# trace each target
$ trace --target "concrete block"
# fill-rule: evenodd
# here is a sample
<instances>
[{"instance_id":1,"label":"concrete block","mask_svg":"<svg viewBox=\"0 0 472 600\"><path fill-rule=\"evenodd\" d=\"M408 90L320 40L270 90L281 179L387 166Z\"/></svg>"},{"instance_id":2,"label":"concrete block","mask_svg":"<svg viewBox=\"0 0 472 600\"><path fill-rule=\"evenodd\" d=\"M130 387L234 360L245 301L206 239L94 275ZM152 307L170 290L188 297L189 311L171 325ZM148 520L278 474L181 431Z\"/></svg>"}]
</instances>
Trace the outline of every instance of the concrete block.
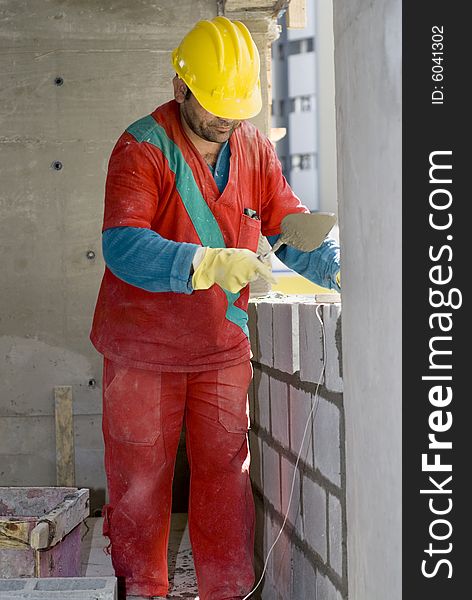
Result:
<instances>
[{"instance_id":1,"label":"concrete block","mask_svg":"<svg viewBox=\"0 0 472 600\"><path fill-rule=\"evenodd\" d=\"M23 578L19 579L0 579L0 594L7 592L20 591L24 591L28 585L29 588L32 580Z\"/></svg>"},{"instance_id":2,"label":"concrete block","mask_svg":"<svg viewBox=\"0 0 472 600\"><path fill-rule=\"evenodd\" d=\"M257 336L259 352L259 362L267 366L272 367L273 365L273 345L272 322L272 301L259 301L257 304Z\"/></svg>"},{"instance_id":3,"label":"concrete block","mask_svg":"<svg viewBox=\"0 0 472 600\"><path fill-rule=\"evenodd\" d=\"M323 306L323 320L325 329L326 343L325 385L328 390L336 392L343 392L342 366L341 329L341 304L328 304Z\"/></svg>"},{"instance_id":4,"label":"concrete block","mask_svg":"<svg viewBox=\"0 0 472 600\"><path fill-rule=\"evenodd\" d=\"M314 567L303 552L296 547L295 546L293 554L292 583L292 595L290 596L291 600L314 600L316 597L316 572Z\"/></svg>"},{"instance_id":5,"label":"concrete block","mask_svg":"<svg viewBox=\"0 0 472 600\"><path fill-rule=\"evenodd\" d=\"M278 531L275 531L275 524L269 512L265 510L264 515L264 526L263 539L264 543L263 550L263 554L262 558L264 563L266 563L266 569L267 579L273 583L272 570L273 557L273 553L271 549L277 535Z\"/></svg>"},{"instance_id":6,"label":"concrete block","mask_svg":"<svg viewBox=\"0 0 472 600\"><path fill-rule=\"evenodd\" d=\"M318 397L318 405L316 412L314 423L314 437L315 467L325 476L337 486L341 486L341 467L340 444L340 412L337 406L325 400L321 397Z\"/></svg>"},{"instance_id":7,"label":"concrete block","mask_svg":"<svg viewBox=\"0 0 472 600\"><path fill-rule=\"evenodd\" d=\"M263 464L262 445L262 441L253 431L249 431L249 441L251 461L250 466L250 474L252 482L259 490L263 491Z\"/></svg>"},{"instance_id":8,"label":"concrete block","mask_svg":"<svg viewBox=\"0 0 472 600\"><path fill-rule=\"evenodd\" d=\"M117 600L118 596L116 577L76 577L53 578L42 578L0 579L0 599L5 600Z\"/></svg>"},{"instance_id":9,"label":"concrete block","mask_svg":"<svg viewBox=\"0 0 472 600\"><path fill-rule=\"evenodd\" d=\"M297 456L301 450L301 460L306 464L312 468L314 467L313 433L313 413L311 411L313 404L313 397L310 393L290 387L289 389L290 403L290 450ZM304 434L305 436L302 448L302 442Z\"/></svg>"},{"instance_id":10,"label":"concrete block","mask_svg":"<svg viewBox=\"0 0 472 600\"><path fill-rule=\"evenodd\" d=\"M326 498L326 491L319 485L304 475L303 480L303 523L305 540L318 555L325 561L327 560L327 553Z\"/></svg>"},{"instance_id":11,"label":"concrete block","mask_svg":"<svg viewBox=\"0 0 472 600\"><path fill-rule=\"evenodd\" d=\"M263 562L265 558L264 553L264 534L265 528L264 505L263 500L257 495L254 496L255 508L256 519L255 534L255 556Z\"/></svg>"},{"instance_id":12,"label":"concrete block","mask_svg":"<svg viewBox=\"0 0 472 600\"><path fill-rule=\"evenodd\" d=\"M289 537L285 529L283 529L274 547L273 552L271 577L280 596L285 599L291 598L292 562L292 556L293 548ZM275 530L276 538L280 531L280 527L277 523Z\"/></svg>"},{"instance_id":13,"label":"concrete block","mask_svg":"<svg viewBox=\"0 0 472 600\"><path fill-rule=\"evenodd\" d=\"M342 546L343 539L342 530L342 509L341 504L338 498L330 494L328 500L328 513L329 535L329 551L328 562L334 571L342 578L343 549Z\"/></svg>"},{"instance_id":14,"label":"concrete block","mask_svg":"<svg viewBox=\"0 0 472 600\"><path fill-rule=\"evenodd\" d=\"M250 424L254 423L255 421L255 404L254 383L254 378L253 378L250 383L248 390L249 413L250 420Z\"/></svg>"},{"instance_id":15,"label":"concrete block","mask_svg":"<svg viewBox=\"0 0 472 600\"><path fill-rule=\"evenodd\" d=\"M275 584L272 580L268 573L266 573L260 598L262 600L285 600L279 593L275 586Z\"/></svg>"},{"instance_id":16,"label":"concrete block","mask_svg":"<svg viewBox=\"0 0 472 600\"><path fill-rule=\"evenodd\" d=\"M255 367L253 379L254 387L255 406L254 409L254 420L257 425L270 433L270 399L269 376Z\"/></svg>"},{"instance_id":17,"label":"concrete block","mask_svg":"<svg viewBox=\"0 0 472 600\"><path fill-rule=\"evenodd\" d=\"M281 455L281 502L282 514L284 518L287 513L290 497L291 494L292 496L288 513L288 520L295 528L300 539L303 540L303 525L301 513L301 492L300 473L299 469L295 470L295 465L285 457ZM293 486L293 494L292 491L292 484Z\"/></svg>"},{"instance_id":18,"label":"concrete block","mask_svg":"<svg viewBox=\"0 0 472 600\"><path fill-rule=\"evenodd\" d=\"M284 600L290 598L291 581L292 547L290 539L285 531L280 532L281 526L277 521L272 520L270 513L266 512L264 518L264 550L261 562L264 564L267 560L266 572L262 584L261 594L256 596L262 600Z\"/></svg>"},{"instance_id":19,"label":"concrete block","mask_svg":"<svg viewBox=\"0 0 472 600\"><path fill-rule=\"evenodd\" d=\"M257 333L257 302L254 300L250 300L248 304L248 319L249 339L251 347L252 353L252 359L257 362L259 362L259 355L260 357L259 349Z\"/></svg>"},{"instance_id":20,"label":"concrete block","mask_svg":"<svg viewBox=\"0 0 472 600\"><path fill-rule=\"evenodd\" d=\"M263 458L263 492L265 496L279 513L281 509L280 476L280 455L270 446L267 443L263 442L262 454Z\"/></svg>"},{"instance_id":21,"label":"concrete block","mask_svg":"<svg viewBox=\"0 0 472 600\"><path fill-rule=\"evenodd\" d=\"M300 369L299 346L298 304L292 301L288 300L285 302L274 302L272 309L273 311L273 344L274 366L275 368L287 373L292 374Z\"/></svg>"},{"instance_id":22,"label":"concrete block","mask_svg":"<svg viewBox=\"0 0 472 600\"><path fill-rule=\"evenodd\" d=\"M289 436L289 410L288 406L289 398L288 384L277 380L271 377L270 380L270 393L271 415L271 432L273 437L286 448L290 447Z\"/></svg>"},{"instance_id":23,"label":"concrete block","mask_svg":"<svg viewBox=\"0 0 472 600\"><path fill-rule=\"evenodd\" d=\"M340 592L335 586L328 577L325 576L318 572L316 579L316 600L343 600Z\"/></svg>"},{"instance_id":24,"label":"concrete block","mask_svg":"<svg viewBox=\"0 0 472 600\"><path fill-rule=\"evenodd\" d=\"M323 355L322 326L317 316L316 311L318 304L310 304L306 303L299 306L299 345L300 367L300 380L315 383L323 383L324 379L322 375L323 365ZM322 318L321 307L319 313Z\"/></svg>"}]
</instances>

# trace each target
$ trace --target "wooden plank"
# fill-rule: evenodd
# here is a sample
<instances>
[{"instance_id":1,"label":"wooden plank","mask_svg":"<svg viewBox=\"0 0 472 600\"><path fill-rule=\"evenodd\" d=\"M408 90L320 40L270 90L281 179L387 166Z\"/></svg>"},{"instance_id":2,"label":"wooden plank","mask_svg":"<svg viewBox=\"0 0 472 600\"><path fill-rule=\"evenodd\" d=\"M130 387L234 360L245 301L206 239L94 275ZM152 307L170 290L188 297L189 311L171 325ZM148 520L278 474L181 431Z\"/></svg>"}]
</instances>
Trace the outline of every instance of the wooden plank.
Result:
<instances>
[{"instance_id":1,"label":"wooden plank","mask_svg":"<svg viewBox=\"0 0 472 600\"><path fill-rule=\"evenodd\" d=\"M40 549L47 548L49 543L49 524L45 522L39 522L31 532L30 537L30 544L32 548L36 549Z\"/></svg>"},{"instance_id":2,"label":"wooden plank","mask_svg":"<svg viewBox=\"0 0 472 600\"><path fill-rule=\"evenodd\" d=\"M277 0L226 0L224 4L224 12L238 11L245 10L245 11L258 10L266 10L271 13L278 4Z\"/></svg>"},{"instance_id":3,"label":"wooden plank","mask_svg":"<svg viewBox=\"0 0 472 600\"><path fill-rule=\"evenodd\" d=\"M72 530L89 516L89 490L86 488L81 488L75 492L66 496L63 501L52 510L38 520L38 524L31 533L30 540L30 545L36 549L42 549L52 547L63 539ZM45 535L45 525L47 525L48 536Z\"/></svg>"},{"instance_id":4,"label":"wooden plank","mask_svg":"<svg viewBox=\"0 0 472 600\"><path fill-rule=\"evenodd\" d=\"M56 481L58 486L75 486L75 464L74 441L73 419L72 390L72 386L58 386L54 388L55 408L56 455Z\"/></svg>"},{"instance_id":5,"label":"wooden plank","mask_svg":"<svg viewBox=\"0 0 472 600\"><path fill-rule=\"evenodd\" d=\"M306 4L306 0L290 0L287 10L286 15L286 25L288 29L302 29L307 27L307 19Z\"/></svg>"}]
</instances>

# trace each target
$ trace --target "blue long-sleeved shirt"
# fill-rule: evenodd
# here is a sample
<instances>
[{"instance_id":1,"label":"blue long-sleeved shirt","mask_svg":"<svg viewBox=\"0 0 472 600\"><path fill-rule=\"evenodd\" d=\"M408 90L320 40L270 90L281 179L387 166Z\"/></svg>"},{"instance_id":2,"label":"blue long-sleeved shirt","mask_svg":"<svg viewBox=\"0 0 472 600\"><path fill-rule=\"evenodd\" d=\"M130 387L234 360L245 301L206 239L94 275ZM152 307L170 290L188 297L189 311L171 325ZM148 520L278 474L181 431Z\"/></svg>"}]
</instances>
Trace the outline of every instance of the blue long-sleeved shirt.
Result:
<instances>
[{"instance_id":1,"label":"blue long-sleeved shirt","mask_svg":"<svg viewBox=\"0 0 472 600\"><path fill-rule=\"evenodd\" d=\"M176 242L164 238L152 230L132 227L116 227L104 231L102 235L103 256L108 267L116 276L130 284L152 292L174 292L190 294L193 290L191 283L191 264L197 248L196 244ZM320 247L311 252L302 252L290 246L282 246L275 254L289 267L309 280L323 287L339 290L335 278L339 268L339 250L334 240L327 238ZM230 162L230 147L228 141L221 147L215 167L209 167L221 193L228 182ZM269 236L268 241L273 247L279 236Z\"/></svg>"}]
</instances>

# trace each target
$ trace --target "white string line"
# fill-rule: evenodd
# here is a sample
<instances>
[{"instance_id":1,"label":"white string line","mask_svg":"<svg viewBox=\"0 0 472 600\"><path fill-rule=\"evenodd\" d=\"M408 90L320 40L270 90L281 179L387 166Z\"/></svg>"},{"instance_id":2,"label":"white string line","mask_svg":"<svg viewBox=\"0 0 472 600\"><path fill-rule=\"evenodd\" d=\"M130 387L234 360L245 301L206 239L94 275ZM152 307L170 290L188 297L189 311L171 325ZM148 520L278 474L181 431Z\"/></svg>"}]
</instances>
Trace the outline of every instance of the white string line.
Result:
<instances>
[{"instance_id":1,"label":"white string line","mask_svg":"<svg viewBox=\"0 0 472 600\"><path fill-rule=\"evenodd\" d=\"M285 516L280 530L275 540L271 546L268 552L260 579L256 585L242 600L247 600L257 589L264 578L268 563L268 561L272 551L280 537L287 521L293 495L297 472L297 468L299 463L303 448L308 427L312 420L312 414L314 423L319 402L318 390L324 374L326 365L326 342L324 325L319 313L319 309L326 304L318 304L316 308L316 314L321 326L322 334L323 356L323 366L316 387L314 397L314 401L307 419L302 439L300 448L295 465L290 494Z\"/></svg>"}]
</instances>

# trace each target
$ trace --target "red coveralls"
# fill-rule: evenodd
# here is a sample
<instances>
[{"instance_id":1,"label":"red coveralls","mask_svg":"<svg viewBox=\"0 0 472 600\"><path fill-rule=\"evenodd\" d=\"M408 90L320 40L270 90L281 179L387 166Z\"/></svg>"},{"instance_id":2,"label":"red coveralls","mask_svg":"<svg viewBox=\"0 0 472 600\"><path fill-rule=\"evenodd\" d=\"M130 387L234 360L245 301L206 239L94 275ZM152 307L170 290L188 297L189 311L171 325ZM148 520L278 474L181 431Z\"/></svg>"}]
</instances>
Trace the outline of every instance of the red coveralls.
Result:
<instances>
[{"instance_id":1,"label":"red coveralls","mask_svg":"<svg viewBox=\"0 0 472 600\"><path fill-rule=\"evenodd\" d=\"M186 443L191 473L189 511L189 530L201 600L223 600L244 597L253 587L254 508L249 473L247 390L251 379L250 350L244 322L250 288L230 297L218 286L188 294L169 292L152 293L125 283L106 269L101 285L90 338L98 351L104 355L103 400L103 429L109 502L104 508L104 534L110 537L112 560L117 577L125 577L127 594L165 596L168 590L167 557L173 471L183 418L186 424ZM119 139L109 160L103 229L122 226L149 228L174 241L209 245L205 229L207 219L199 219L192 212L199 203L210 209L225 246L257 249L259 234L272 235L280 233L280 221L286 214L307 211L285 181L272 143L247 121L230 137L231 163L229 181L221 195L206 163L181 128L178 104L173 100L130 127ZM260 221L243 214L246 207L260 215Z\"/></svg>"}]
</instances>

